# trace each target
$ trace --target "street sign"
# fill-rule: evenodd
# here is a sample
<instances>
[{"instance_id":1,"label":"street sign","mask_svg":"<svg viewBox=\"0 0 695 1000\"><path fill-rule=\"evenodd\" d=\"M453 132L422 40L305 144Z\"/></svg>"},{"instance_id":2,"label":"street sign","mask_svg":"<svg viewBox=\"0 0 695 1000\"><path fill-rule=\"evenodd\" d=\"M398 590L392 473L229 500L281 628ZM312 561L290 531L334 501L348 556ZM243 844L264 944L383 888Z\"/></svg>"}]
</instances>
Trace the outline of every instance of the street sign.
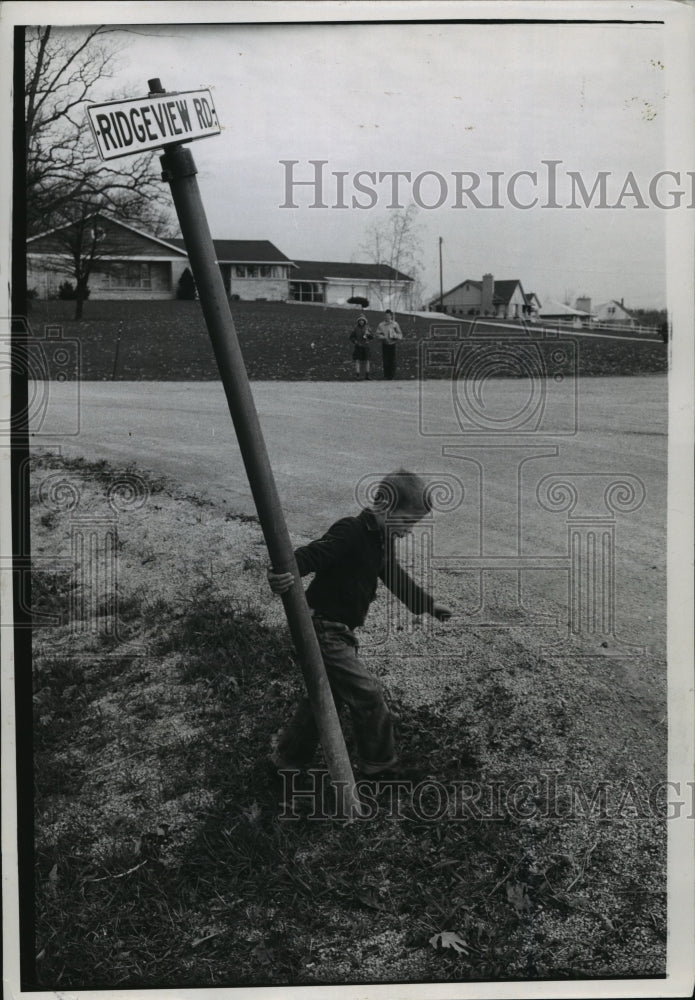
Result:
<instances>
[{"instance_id":1,"label":"street sign","mask_svg":"<svg viewBox=\"0 0 695 1000\"><path fill-rule=\"evenodd\" d=\"M209 90L167 94L158 78L148 79L149 97L90 106L87 114L100 155L104 161L164 146L161 178L169 183L175 207L236 433L273 569L279 573L292 572L295 584L281 596L296 650L342 816L352 820L363 814L349 758L318 640L297 567L292 544L282 510L214 246L197 183L196 168L187 141L221 132Z\"/></svg>"},{"instance_id":2,"label":"street sign","mask_svg":"<svg viewBox=\"0 0 695 1000\"><path fill-rule=\"evenodd\" d=\"M190 92L155 94L140 98L87 106L87 114L99 154L104 161L217 134L221 131L210 90L199 90Z\"/></svg>"}]
</instances>

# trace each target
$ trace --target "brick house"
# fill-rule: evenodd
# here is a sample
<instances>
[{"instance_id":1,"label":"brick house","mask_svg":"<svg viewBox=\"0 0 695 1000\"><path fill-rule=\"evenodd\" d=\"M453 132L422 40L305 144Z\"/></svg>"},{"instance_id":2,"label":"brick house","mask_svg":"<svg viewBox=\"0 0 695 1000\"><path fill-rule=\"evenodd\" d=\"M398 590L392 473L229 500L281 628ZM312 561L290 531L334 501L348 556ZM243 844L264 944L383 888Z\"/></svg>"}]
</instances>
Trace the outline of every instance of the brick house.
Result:
<instances>
[{"instance_id":1,"label":"brick house","mask_svg":"<svg viewBox=\"0 0 695 1000\"><path fill-rule=\"evenodd\" d=\"M242 300L260 300L283 301L287 299L290 273L296 266L268 240L242 240L214 239L213 243L227 293L231 297L237 296ZM170 241L185 253L185 245L183 240L178 238Z\"/></svg>"}]
</instances>

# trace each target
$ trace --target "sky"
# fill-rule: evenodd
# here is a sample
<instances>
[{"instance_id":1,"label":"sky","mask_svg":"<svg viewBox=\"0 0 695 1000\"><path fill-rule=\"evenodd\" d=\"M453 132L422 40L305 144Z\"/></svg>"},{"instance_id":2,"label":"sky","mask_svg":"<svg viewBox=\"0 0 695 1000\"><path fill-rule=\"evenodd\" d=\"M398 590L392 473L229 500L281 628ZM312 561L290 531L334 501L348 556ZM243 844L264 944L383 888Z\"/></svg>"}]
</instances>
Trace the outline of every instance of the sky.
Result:
<instances>
[{"instance_id":1,"label":"sky","mask_svg":"<svg viewBox=\"0 0 695 1000\"><path fill-rule=\"evenodd\" d=\"M433 297L439 290L439 237L442 241L443 289L489 272L499 279L517 278L544 301L588 295L594 304L617 298L633 309L665 306L665 212L649 195L649 182L660 169L686 170L688 166L666 162L663 113L667 102L663 29L659 25L475 24L349 24L166 25L130 26L112 37L122 46L115 73L92 97L104 101L115 95L145 96L149 77L159 77L167 90L211 89L223 134L191 144L213 237L270 240L291 259L367 260L363 248L370 226L396 210L389 171L403 172L395 203L417 206L419 254L425 293ZM608 172L603 208L599 188L586 208L575 184L574 208L569 174L578 176L589 193L600 171ZM314 160L322 160L322 207L314 207L313 188L286 184L315 178ZM676 180L663 177L655 194L665 204ZM555 199L549 197L549 160L557 161ZM478 175L477 203L456 187L467 188ZM356 188L361 170L376 174L360 181L375 193L370 196ZM342 173L342 202L334 174Z\"/></svg>"}]
</instances>

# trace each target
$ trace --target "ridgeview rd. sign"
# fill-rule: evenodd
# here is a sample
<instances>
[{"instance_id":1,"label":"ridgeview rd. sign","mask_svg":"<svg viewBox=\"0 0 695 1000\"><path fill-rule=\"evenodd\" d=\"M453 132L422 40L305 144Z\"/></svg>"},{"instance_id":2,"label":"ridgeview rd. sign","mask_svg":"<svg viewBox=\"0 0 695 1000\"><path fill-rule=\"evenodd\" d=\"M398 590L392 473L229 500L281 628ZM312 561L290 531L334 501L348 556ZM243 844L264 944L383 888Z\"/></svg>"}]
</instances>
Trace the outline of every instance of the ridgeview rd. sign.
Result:
<instances>
[{"instance_id":1,"label":"ridgeview rd. sign","mask_svg":"<svg viewBox=\"0 0 695 1000\"><path fill-rule=\"evenodd\" d=\"M210 90L199 90L190 92L151 94L143 98L124 100L88 106L87 113L99 154L104 161L170 145L219 134L221 130Z\"/></svg>"},{"instance_id":2,"label":"ridgeview rd. sign","mask_svg":"<svg viewBox=\"0 0 695 1000\"><path fill-rule=\"evenodd\" d=\"M290 573L294 585L281 594L289 626L313 710L330 775L335 787L341 816L351 820L361 815L362 809L333 696L294 555L293 544L287 528L237 336L223 279L199 190L189 141L221 132L209 90L165 93L159 78L148 79L150 92L146 98L119 101L88 107L88 118L100 156L106 160L164 147L160 160L163 180L169 184L176 212L241 452L272 565L278 574Z\"/></svg>"}]
</instances>

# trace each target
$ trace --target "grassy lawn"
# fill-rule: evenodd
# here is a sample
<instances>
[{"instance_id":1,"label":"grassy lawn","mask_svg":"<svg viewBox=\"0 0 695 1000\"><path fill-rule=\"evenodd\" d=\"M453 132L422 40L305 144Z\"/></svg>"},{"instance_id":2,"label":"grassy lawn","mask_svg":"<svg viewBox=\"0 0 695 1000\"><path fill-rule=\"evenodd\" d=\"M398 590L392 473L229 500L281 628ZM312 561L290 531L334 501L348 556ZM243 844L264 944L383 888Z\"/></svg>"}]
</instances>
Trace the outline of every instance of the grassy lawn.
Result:
<instances>
[{"instance_id":1,"label":"grassy lawn","mask_svg":"<svg viewBox=\"0 0 695 1000\"><path fill-rule=\"evenodd\" d=\"M65 338L79 340L82 378L93 380L111 380L115 370L117 380L210 380L219 377L199 303L173 300L158 302L86 302L83 321L72 321L73 302L35 301L29 318L37 335L41 333L45 324L60 324ZM249 376L259 380L343 380L352 378L351 346L348 337L359 311L300 304L260 302L232 302L232 312ZM578 375L626 375L667 371L667 346L657 343L574 337L563 332L562 337L577 342ZM429 335L431 320L420 317L399 317L405 338L399 347L397 378L411 379L418 378L418 344ZM381 375L380 347L377 342L371 349L376 377ZM368 311L369 324L375 329L383 314ZM116 345L120 328L120 342L116 364Z\"/></svg>"},{"instance_id":2,"label":"grassy lawn","mask_svg":"<svg viewBox=\"0 0 695 1000\"><path fill-rule=\"evenodd\" d=\"M621 665L595 659L546 661L531 655L502 629L462 629L459 657L429 700L390 690L406 764L424 763L434 780L415 789L379 789L370 819L348 825L333 818L330 791L323 800L324 818L303 798L288 813L264 764L270 746L301 688L279 602L268 600L263 543L258 524L178 494L167 482L148 482L145 505L132 504L118 519L118 629L106 600L91 618L68 613L90 581L69 570L35 569L33 593L36 610L62 616L62 625L35 630L34 660L37 988L46 990L560 978L663 975L665 967L665 803L648 801L648 790L665 769L664 682L656 680L648 701L627 700ZM55 558L70 552L70 511L47 508L41 482L57 474L70 484L95 518L110 510L107 500L116 473L107 466L37 459L32 477L32 543L35 556ZM422 652L427 642L417 631L397 640L403 656ZM609 777L607 810L591 800L596 781ZM373 606L373 630L385 628L383 594ZM461 586L460 578L441 573L443 596ZM522 789L514 807L493 790ZM476 787L485 791L470 809L461 804ZM441 787L458 787L462 798L441 799ZM375 666L389 690L388 657ZM548 773L557 774L558 795L548 798ZM663 679L663 663L644 668Z\"/></svg>"}]
</instances>

